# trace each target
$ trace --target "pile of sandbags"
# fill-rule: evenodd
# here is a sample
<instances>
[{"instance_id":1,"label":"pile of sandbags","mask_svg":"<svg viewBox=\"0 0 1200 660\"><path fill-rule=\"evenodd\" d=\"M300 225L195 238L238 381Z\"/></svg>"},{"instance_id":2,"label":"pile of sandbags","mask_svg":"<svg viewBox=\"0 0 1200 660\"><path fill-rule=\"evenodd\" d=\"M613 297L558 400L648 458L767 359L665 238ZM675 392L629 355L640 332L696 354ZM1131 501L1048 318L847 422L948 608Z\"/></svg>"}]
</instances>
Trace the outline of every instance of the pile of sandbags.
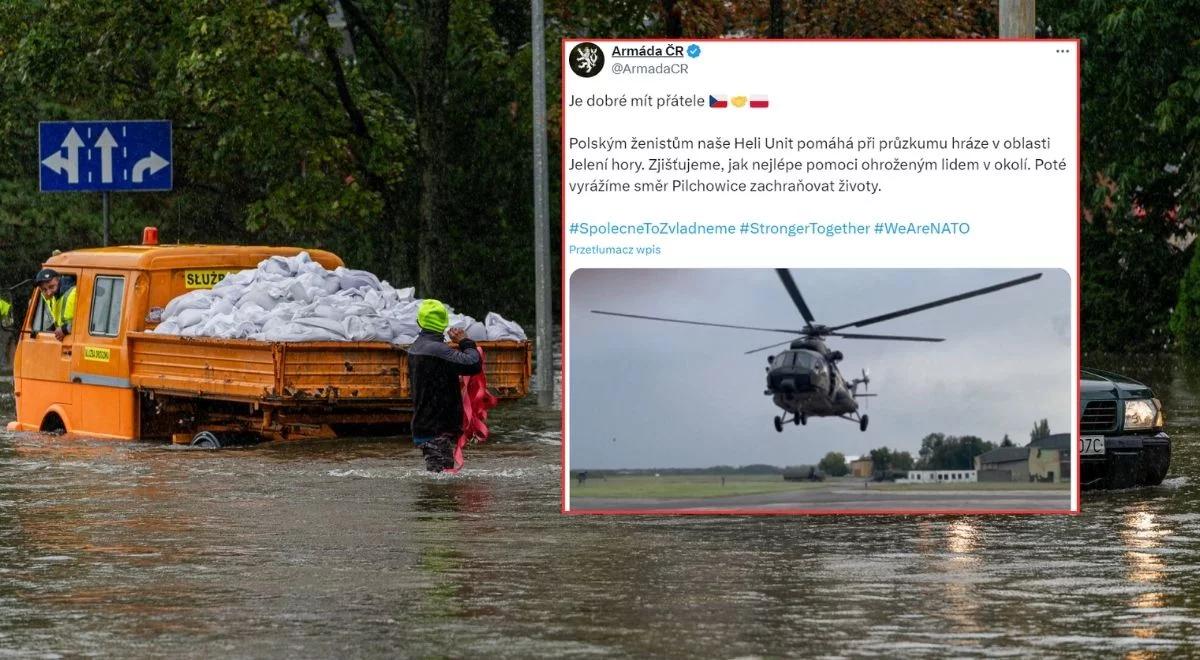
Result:
<instances>
[{"instance_id":1,"label":"pile of sandbags","mask_svg":"<svg viewBox=\"0 0 1200 660\"><path fill-rule=\"evenodd\" d=\"M161 323L150 332L161 334L270 341L384 341L402 345L412 343L419 332L416 316L421 300L414 298L414 288L397 289L368 272L339 267L331 272L312 260L306 251L294 257L272 257L261 262L257 268L228 275L212 289L192 291L172 300L162 312ZM482 323L450 309L450 326L464 329L469 337L476 340L527 339L521 326L490 312Z\"/></svg>"}]
</instances>

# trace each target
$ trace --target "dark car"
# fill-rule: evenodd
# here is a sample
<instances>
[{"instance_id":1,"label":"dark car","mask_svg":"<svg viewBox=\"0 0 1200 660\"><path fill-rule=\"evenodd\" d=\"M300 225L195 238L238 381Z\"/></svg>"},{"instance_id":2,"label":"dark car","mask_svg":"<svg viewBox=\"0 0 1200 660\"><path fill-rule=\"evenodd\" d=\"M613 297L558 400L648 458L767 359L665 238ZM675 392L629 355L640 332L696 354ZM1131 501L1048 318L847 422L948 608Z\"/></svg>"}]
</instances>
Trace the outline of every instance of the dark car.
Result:
<instances>
[{"instance_id":1,"label":"dark car","mask_svg":"<svg viewBox=\"0 0 1200 660\"><path fill-rule=\"evenodd\" d=\"M1166 477L1171 457L1171 439L1164 430L1164 416L1162 404L1146 385L1115 373L1093 369L1083 369L1081 373L1080 482L1083 489L1112 489L1158 485Z\"/></svg>"}]
</instances>

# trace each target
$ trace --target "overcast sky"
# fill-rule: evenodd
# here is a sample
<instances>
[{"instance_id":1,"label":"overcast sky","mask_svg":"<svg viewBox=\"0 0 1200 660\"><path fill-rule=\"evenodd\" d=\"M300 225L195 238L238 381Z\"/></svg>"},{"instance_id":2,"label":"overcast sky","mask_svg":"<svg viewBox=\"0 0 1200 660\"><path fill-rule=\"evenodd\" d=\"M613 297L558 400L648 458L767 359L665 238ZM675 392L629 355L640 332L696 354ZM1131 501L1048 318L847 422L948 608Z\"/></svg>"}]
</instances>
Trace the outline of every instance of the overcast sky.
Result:
<instances>
[{"instance_id":1,"label":"overcast sky","mask_svg":"<svg viewBox=\"0 0 1200 660\"><path fill-rule=\"evenodd\" d=\"M765 327L803 327L803 320L773 270L672 269L578 270L572 276L569 328L570 456L572 469L816 463L828 450L856 456L883 445L916 453L926 434L975 435L998 444L1006 432L1019 445L1027 444L1034 421L1046 417L1053 433L1069 430L1072 380L1069 327L1069 278L1063 270L1045 270L1040 280L897 319L846 331L946 337L942 344L830 338L829 346L846 354L839 368L848 380L868 368L875 398L859 400L871 423L864 434L856 424L836 418L812 418L806 426L786 425L782 434L775 432L771 418L781 412L764 393L766 356L780 349L745 356L744 351L787 339L783 334L685 325L591 314L593 309ZM834 326L1038 272L1027 270L925 270L791 270L817 322Z\"/></svg>"}]
</instances>

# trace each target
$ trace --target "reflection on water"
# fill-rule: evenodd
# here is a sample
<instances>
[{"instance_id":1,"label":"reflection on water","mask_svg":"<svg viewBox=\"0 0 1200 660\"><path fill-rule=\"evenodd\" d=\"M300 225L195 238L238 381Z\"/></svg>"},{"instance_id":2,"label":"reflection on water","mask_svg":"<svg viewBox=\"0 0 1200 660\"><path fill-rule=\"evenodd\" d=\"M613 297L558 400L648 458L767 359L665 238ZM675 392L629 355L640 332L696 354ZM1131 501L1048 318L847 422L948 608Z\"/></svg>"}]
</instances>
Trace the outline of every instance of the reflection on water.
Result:
<instances>
[{"instance_id":1,"label":"reflection on water","mask_svg":"<svg viewBox=\"0 0 1200 660\"><path fill-rule=\"evenodd\" d=\"M1166 403L1176 449L1170 478L1161 488L1086 495L1081 516L914 518L777 518L561 517L559 512L559 418L526 402L501 410L494 421L495 443L471 451L466 471L458 477L427 475L412 445L402 439L295 443L211 452L159 446L0 433L0 648L30 654L337 656L348 655L647 655L1114 656L1150 658L1195 654L1200 622L1200 459L1191 447L1200 427L1199 383L1172 363L1103 364L1149 382ZM11 399L0 395L0 418L11 415Z\"/></svg>"}]
</instances>

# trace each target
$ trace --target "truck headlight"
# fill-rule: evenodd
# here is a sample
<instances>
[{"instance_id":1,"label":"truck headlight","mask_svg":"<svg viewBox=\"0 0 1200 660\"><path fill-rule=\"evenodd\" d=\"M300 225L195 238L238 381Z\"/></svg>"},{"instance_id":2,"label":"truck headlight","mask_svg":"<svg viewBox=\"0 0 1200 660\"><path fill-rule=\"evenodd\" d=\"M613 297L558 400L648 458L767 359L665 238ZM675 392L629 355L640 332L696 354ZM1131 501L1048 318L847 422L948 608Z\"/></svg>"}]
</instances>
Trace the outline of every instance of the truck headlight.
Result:
<instances>
[{"instance_id":1,"label":"truck headlight","mask_svg":"<svg viewBox=\"0 0 1200 660\"><path fill-rule=\"evenodd\" d=\"M1128 430L1149 429L1154 428L1158 415L1158 411L1152 400L1138 399L1126 401L1125 406L1124 428Z\"/></svg>"}]
</instances>

